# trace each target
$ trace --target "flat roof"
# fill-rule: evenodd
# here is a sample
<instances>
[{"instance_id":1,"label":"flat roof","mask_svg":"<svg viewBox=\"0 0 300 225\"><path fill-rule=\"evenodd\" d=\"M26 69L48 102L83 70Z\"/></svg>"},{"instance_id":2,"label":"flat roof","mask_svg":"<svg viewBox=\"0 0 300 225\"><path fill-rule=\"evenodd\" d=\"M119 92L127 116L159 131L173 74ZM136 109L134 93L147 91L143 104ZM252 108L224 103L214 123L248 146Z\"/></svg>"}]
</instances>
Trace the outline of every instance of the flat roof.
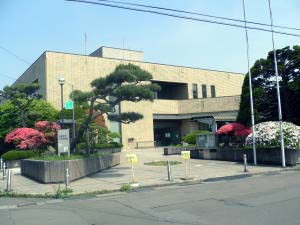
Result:
<instances>
[{"instance_id":1,"label":"flat roof","mask_svg":"<svg viewBox=\"0 0 300 225\"><path fill-rule=\"evenodd\" d=\"M184 66L177 65L171 64L167 64L152 62L143 61L139 61L124 59L119 59L103 57L92 56L88 55L72 53L62 52L57 51L45 50L27 69L16 79L14 83L31 67L34 63L46 53L48 52L52 53L65 54L69 55L82 56L96 58L103 58L113 60L119 60L130 62L137 62L142 63L159 65L175 67L182 68L186 68L200 70L218 72L227 73L241 75L245 76L245 74L237 72L226 71L209 69L196 67ZM126 49L124 50L134 51L136 50L133 50ZM106 47L106 46L100 46L102 47ZM108 48L113 48L111 47L107 47ZM114 48L117 49L119 48ZM139 52L138 50L137 52Z\"/></svg>"},{"instance_id":2,"label":"flat roof","mask_svg":"<svg viewBox=\"0 0 300 225\"><path fill-rule=\"evenodd\" d=\"M210 71L219 72L235 74L240 75L245 75L244 73L234 72L218 70L208 69L196 67L184 66L177 65L171 64L167 64L152 62L144 61L140 61L124 59L119 59L104 57L91 56L89 55L79 54L63 52L55 51L46 50L45 52L49 52L53 53L64 54L71 55L82 56L96 58L100 58L123 61L134 62L144 63L149 64L153 64L167 66L183 68L186 68L200 70Z\"/></svg>"}]
</instances>

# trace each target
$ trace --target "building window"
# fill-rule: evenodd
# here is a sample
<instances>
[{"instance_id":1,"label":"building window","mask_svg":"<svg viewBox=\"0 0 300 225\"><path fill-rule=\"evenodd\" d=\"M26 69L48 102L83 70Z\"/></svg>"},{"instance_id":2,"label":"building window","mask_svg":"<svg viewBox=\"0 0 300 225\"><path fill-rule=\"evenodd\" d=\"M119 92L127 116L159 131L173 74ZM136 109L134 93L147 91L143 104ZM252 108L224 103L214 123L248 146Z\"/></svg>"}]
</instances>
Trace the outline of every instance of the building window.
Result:
<instances>
[{"instance_id":1,"label":"building window","mask_svg":"<svg viewBox=\"0 0 300 225\"><path fill-rule=\"evenodd\" d=\"M192 88L193 92L193 98L196 99L198 98L198 88L197 84L193 84Z\"/></svg>"},{"instance_id":2,"label":"building window","mask_svg":"<svg viewBox=\"0 0 300 225\"><path fill-rule=\"evenodd\" d=\"M134 143L134 138L128 138L128 144Z\"/></svg>"},{"instance_id":3,"label":"building window","mask_svg":"<svg viewBox=\"0 0 300 225\"><path fill-rule=\"evenodd\" d=\"M215 85L211 85L211 96L212 98L216 97L216 92Z\"/></svg>"},{"instance_id":4,"label":"building window","mask_svg":"<svg viewBox=\"0 0 300 225\"><path fill-rule=\"evenodd\" d=\"M207 98L207 90L206 85L202 85L202 98Z\"/></svg>"}]
</instances>

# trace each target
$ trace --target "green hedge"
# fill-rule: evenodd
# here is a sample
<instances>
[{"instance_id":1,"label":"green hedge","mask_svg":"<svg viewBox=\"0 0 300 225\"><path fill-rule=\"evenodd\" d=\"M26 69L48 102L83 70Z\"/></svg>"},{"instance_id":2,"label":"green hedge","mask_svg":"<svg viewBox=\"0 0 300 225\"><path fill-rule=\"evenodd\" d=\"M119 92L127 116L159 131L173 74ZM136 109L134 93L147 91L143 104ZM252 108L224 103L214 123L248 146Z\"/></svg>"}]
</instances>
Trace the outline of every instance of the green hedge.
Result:
<instances>
[{"instance_id":1,"label":"green hedge","mask_svg":"<svg viewBox=\"0 0 300 225\"><path fill-rule=\"evenodd\" d=\"M39 153L35 150L12 150L3 154L2 157L3 161L9 161L22 159L31 158L37 155Z\"/></svg>"},{"instance_id":2,"label":"green hedge","mask_svg":"<svg viewBox=\"0 0 300 225\"><path fill-rule=\"evenodd\" d=\"M195 145L196 143L196 135L199 134L207 134L211 133L210 131L202 130L198 130L196 131L195 131L189 134L184 137L183 136L183 141L191 145Z\"/></svg>"},{"instance_id":3,"label":"green hedge","mask_svg":"<svg viewBox=\"0 0 300 225\"><path fill-rule=\"evenodd\" d=\"M101 144L97 144L93 147L96 149L100 149L113 148L118 148L123 147L122 143L115 142L111 142L109 143ZM78 143L76 146L77 151L78 150L81 150L86 148L86 144L84 143Z\"/></svg>"}]
</instances>

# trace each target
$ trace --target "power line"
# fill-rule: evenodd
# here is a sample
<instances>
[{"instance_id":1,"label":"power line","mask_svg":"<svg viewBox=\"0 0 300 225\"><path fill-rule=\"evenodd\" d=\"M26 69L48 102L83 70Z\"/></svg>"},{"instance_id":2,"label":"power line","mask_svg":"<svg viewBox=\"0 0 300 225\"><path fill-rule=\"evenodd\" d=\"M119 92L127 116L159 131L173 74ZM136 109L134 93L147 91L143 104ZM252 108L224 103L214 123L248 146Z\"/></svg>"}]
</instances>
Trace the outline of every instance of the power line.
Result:
<instances>
[{"instance_id":1,"label":"power line","mask_svg":"<svg viewBox=\"0 0 300 225\"><path fill-rule=\"evenodd\" d=\"M17 55L11 51L6 48L2 46L0 46L0 48L11 55L12 55L20 60L25 63L31 65L31 63L30 63L21 57Z\"/></svg>"},{"instance_id":2,"label":"power line","mask_svg":"<svg viewBox=\"0 0 300 225\"><path fill-rule=\"evenodd\" d=\"M0 73L0 76L3 76L12 80L16 80L17 79L13 77L5 74Z\"/></svg>"},{"instance_id":3,"label":"power line","mask_svg":"<svg viewBox=\"0 0 300 225\"><path fill-rule=\"evenodd\" d=\"M195 21L221 25L235 27L244 29L246 28L242 25L232 23L228 23L210 20L206 19L202 19L193 17L184 16L168 13L161 12L157 11L141 9L116 5L88 1L78 0L64 0L67 1L77 2L84 3L98 5L115 8L124 9L132 11L136 11L154 14L167 16L177 18ZM273 33L275 33L289 36L300 37L300 35L296 34L273 30ZM247 26L247 29L256 30L267 32L272 32L271 30L263 28Z\"/></svg>"},{"instance_id":4,"label":"power line","mask_svg":"<svg viewBox=\"0 0 300 225\"><path fill-rule=\"evenodd\" d=\"M148 8L163 10L168 11L183 13L193 15L208 17L216 19L220 19L230 21L238 22L243 23L248 22L246 23L251 24L265 26L271 27L271 25L269 24L253 21L247 21L239 19L232 18L226 17L216 16L211 14L207 14L190 11L181 10L177 9L162 7L151 5L140 4L124 2L123 1L103 0L98 0L96 1L104 2L120 4L127 5L143 7ZM292 27L285 26L273 25L273 27L284 29L286 29L300 31L300 28Z\"/></svg>"}]
</instances>

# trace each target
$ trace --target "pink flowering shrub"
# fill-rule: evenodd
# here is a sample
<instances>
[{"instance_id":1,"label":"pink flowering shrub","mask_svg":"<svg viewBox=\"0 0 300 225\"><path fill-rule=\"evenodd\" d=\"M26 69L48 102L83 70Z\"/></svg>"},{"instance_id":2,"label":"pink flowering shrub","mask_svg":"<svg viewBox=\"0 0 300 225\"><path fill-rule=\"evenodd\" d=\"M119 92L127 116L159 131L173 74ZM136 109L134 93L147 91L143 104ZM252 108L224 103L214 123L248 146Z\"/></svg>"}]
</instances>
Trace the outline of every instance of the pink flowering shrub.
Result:
<instances>
[{"instance_id":1,"label":"pink flowering shrub","mask_svg":"<svg viewBox=\"0 0 300 225\"><path fill-rule=\"evenodd\" d=\"M34 124L36 129L44 134L48 144L52 144L55 143L57 134L57 130L61 128L60 127L57 123L53 122L45 121L40 121Z\"/></svg>"},{"instance_id":2,"label":"pink flowering shrub","mask_svg":"<svg viewBox=\"0 0 300 225\"><path fill-rule=\"evenodd\" d=\"M43 133L37 130L30 128L17 128L6 135L5 142L14 144L18 148L23 150L30 149L38 149L44 147L47 143L48 142Z\"/></svg>"},{"instance_id":3,"label":"pink flowering shrub","mask_svg":"<svg viewBox=\"0 0 300 225\"><path fill-rule=\"evenodd\" d=\"M218 129L216 133L219 135L226 135L243 136L247 136L249 131L243 124L236 122L232 122L234 123L231 123L224 125ZM251 134L251 131L250 132Z\"/></svg>"}]
</instances>

